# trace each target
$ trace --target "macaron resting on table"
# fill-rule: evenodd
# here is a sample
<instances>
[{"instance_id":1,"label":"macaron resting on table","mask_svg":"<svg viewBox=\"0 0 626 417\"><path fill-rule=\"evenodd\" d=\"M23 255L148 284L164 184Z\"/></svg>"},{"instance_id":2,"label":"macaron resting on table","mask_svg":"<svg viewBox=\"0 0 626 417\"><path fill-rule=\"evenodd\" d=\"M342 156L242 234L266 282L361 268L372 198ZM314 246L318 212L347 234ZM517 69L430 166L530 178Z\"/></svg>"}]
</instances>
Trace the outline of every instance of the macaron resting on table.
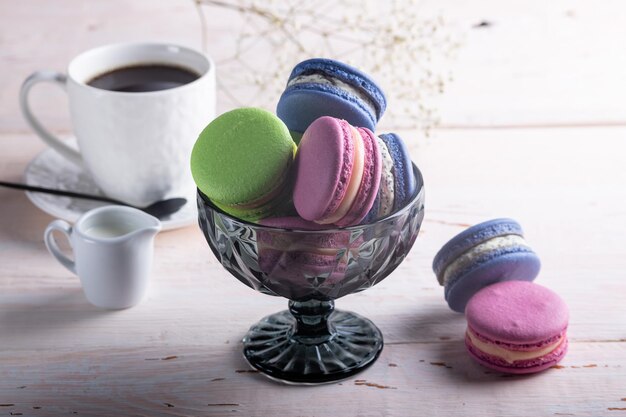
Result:
<instances>
[{"instance_id":1,"label":"macaron resting on table","mask_svg":"<svg viewBox=\"0 0 626 417\"><path fill-rule=\"evenodd\" d=\"M467 304L471 297L484 287L498 282L512 280L533 281L540 271L540 260L530 246L525 242L521 226L513 219L501 218L480 223L465 230L454 237L441 248L433 260L433 269L440 284L445 288L444 292L445 298L452 310L463 313Z\"/></svg>"},{"instance_id":2,"label":"macaron resting on table","mask_svg":"<svg viewBox=\"0 0 626 417\"><path fill-rule=\"evenodd\" d=\"M507 281L497 283L480 290L468 303L465 313L468 325L465 340L466 347L470 355L481 364L492 369L503 372L517 374L535 373L555 365L566 355L568 344L566 332L569 318L569 312L566 304L558 295L546 287L527 281Z\"/></svg>"},{"instance_id":3,"label":"macaron resting on table","mask_svg":"<svg viewBox=\"0 0 626 417\"><path fill-rule=\"evenodd\" d=\"M279 100L277 107L277 114L293 132L303 133L312 122L322 116L332 116L337 118L344 119L354 126L365 127L373 131L386 109L386 99L382 90L370 77L359 70L341 62L322 58L314 58L302 62L296 65L290 75L286 87Z\"/></svg>"},{"instance_id":4,"label":"macaron resting on table","mask_svg":"<svg viewBox=\"0 0 626 417\"><path fill-rule=\"evenodd\" d=\"M275 213L291 201L291 188L292 182L289 174L296 150L296 145L283 122L274 115L264 110L255 108L240 108L223 114L212 121L200 134L193 148L191 158L191 168L194 179L200 191L210 199L217 206L226 212L244 220L255 221Z\"/></svg>"}]
</instances>

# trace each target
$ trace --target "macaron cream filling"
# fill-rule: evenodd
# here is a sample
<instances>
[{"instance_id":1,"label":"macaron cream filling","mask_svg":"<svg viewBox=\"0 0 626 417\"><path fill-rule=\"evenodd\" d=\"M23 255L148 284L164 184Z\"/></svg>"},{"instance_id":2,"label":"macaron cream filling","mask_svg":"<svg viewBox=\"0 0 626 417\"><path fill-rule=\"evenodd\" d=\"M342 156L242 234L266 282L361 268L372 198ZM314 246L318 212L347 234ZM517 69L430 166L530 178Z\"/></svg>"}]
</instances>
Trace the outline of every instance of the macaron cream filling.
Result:
<instances>
[{"instance_id":1,"label":"macaron cream filling","mask_svg":"<svg viewBox=\"0 0 626 417\"><path fill-rule=\"evenodd\" d=\"M498 357L511 364L517 361L531 360L545 356L558 349L565 339L563 335L559 336L555 342L532 351L522 350L515 350L507 349L501 344L498 345L485 342L479 339L477 335L468 327L466 335L472 345L481 352L488 355Z\"/></svg>"},{"instance_id":2,"label":"macaron cream filling","mask_svg":"<svg viewBox=\"0 0 626 417\"><path fill-rule=\"evenodd\" d=\"M328 224L335 223L344 217L349 211L357 196L363 175L365 160L365 151L362 137L356 128L350 126L352 136L352 140L354 144L354 162L351 176L343 199L335 211L323 219L315 221L320 224Z\"/></svg>"},{"instance_id":3,"label":"macaron cream filling","mask_svg":"<svg viewBox=\"0 0 626 417\"><path fill-rule=\"evenodd\" d=\"M313 83L331 86L338 88L356 97L362 101L373 115L378 115L377 107L372 99L367 92L338 78L320 71L304 72L288 81L287 88L298 84Z\"/></svg>"},{"instance_id":4,"label":"macaron cream filling","mask_svg":"<svg viewBox=\"0 0 626 417\"><path fill-rule=\"evenodd\" d=\"M378 217L383 217L392 213L394 205L395 184L394 173L394 161L389 151L387 146L383 140L377 137L377 139L381 155L382 163L381 178L379 191L380 197L378 213Z\"/></svg>"},{"instance_id":5,"label":"macaron cream filling","mask_svg":"<svg viewBox=\"0 0 626 417\"><path fill-rule=\"evenodd\" d=\"M522 236L513 234L495 237L472 247L458 257L445 268L443 272L438 278L441 285L446 285L455 277L467 269L472 267L480 262L480 259L496 251L503 254L509 251L513 252L526 251L533 251L526 243Z\"/></svg>"}]
</instances>

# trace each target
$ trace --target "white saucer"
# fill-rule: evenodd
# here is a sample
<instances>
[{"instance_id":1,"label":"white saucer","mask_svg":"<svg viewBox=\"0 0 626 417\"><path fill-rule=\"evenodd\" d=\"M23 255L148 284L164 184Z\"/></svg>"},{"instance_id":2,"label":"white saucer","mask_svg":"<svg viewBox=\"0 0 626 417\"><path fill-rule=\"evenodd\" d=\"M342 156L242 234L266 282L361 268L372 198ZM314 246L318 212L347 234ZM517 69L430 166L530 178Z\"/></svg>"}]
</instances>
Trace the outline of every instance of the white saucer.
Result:
<instances>
[{"instance_id":1,"label":"white saucer","mask_svg":"<svg viewBox=\"0 0 626 417\"><path fill-rule=\"evenodd\" d=\"M48 148L35 157L28 165L24 173L24 180L29 185L99 195L103 195L102 191L97 186L88 172L67 160L52 149ZM94 208L111 204L102 202L35 192L25 192L33 204L45 212L55 217L60 218L72 223L76 221L82 214ZM184 227L197 222L197 212L195 195L185 196L187 202L179 211L161 220L162 224L162 230L169 230Z\"/></svg>"}]
</instances>

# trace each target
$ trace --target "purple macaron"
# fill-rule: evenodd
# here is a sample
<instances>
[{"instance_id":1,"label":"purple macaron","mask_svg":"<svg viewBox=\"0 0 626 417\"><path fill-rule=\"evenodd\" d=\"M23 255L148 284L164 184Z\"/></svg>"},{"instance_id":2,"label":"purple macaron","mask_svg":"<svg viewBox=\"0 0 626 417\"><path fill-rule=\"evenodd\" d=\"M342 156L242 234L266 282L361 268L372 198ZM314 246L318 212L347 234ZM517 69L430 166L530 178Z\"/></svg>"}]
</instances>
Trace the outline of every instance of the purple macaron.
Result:
<instances>
[{"instance_id":1,"label":"purple macaron","mask_svg":"<svg viewBox=\"0 0 626 417\"><path fill-rule=\"evenodd\" d=\"M373 206L380 185L382 164L378 141L369 129L352 127L346 120L325 116L314 121L304 133L297 151L295 163L295 180L293 200L297 212L303 219L321 224L335 225L341 227L345 227L359 224L366 216Z\"/></svg>"},{"instance_id":2,"label":"purple macaron","mask_svg":"<svg viewBox=\"0 0 626 417\"><path fill-rule=\"evenodd\" d=\"M277 294L293 300L320 299L332 299L342 287L335 284L345 278L348 267L348 255L352 248L357 248L362 242L362 238L355 239L349 231L337 230L325 231L327 227L295 216L262 219L260 225L272 227L257 231L258 262L260 270L265 274L264 285ZM300 233L306 230L310 233Z\"/></svg>"},{"instance_id":3,"label":"purple macaron","mask_svg":"<svg viewBox=\"0 0 626 417\"><path fill-rule=\"evenodd\" d=\"M367 128L374 131L377 123L384 113L386 106L386 98L381 88L367 75L355 68L341 62L329 59L315 58L306 60L296 65L289 77L287 85L278 103L276 112L279 118L283 120L288 127L290 131L303 133L313 121L322 116L330 116L346 120L354 126Z\"/></svg>"},{"instance_id":4,"label":"purple macaron","mask_svg":"<svg viewBox=\"0 0 626 417\"><path fill-rule=\"evenodd\" d=\"M516 374L523 374L539 372L557 364L565 355L568 348L567 331L569 316L567 305L557 294L547 288L528 281L507 281L494 284L483 289L473 296L467 305L465 312L468 325L465 340L466 347L471 357L481 364L497 371Z\"/></svg>"},{"instance_id":5,"label":"purple macaron","mask_svg":"<svg viewBox=\"0 0 626 417\"><path fill-rule=\"evenodd\" d=\"M539 273L540 267L540 260L530 246L525 242L521 226L512 219L503 218L492 220L470 227L453 238L441 248L434 258L433 263L433 269L439 282L444 288L445 298L452 310L462 313L471 297L486 286L499 282L512 280L533 281Z\"/></svg>"},{"instance_id":6,"label":"purple macaron","mask_svg":"<svg viewBox=\"0 0 626 417\"><path fill-rule=\"evenodd\" d=\"M370 223L376 220L387 216L405 206L411 199L414 195L417 189L417 183L415 175L413 171L413 164L409 153L408 148L400 136L394 133L379 135L378 140L382 163L380 187L374 203L370 211L365 218L364 223Z\"/></svg>"}]
</instances>

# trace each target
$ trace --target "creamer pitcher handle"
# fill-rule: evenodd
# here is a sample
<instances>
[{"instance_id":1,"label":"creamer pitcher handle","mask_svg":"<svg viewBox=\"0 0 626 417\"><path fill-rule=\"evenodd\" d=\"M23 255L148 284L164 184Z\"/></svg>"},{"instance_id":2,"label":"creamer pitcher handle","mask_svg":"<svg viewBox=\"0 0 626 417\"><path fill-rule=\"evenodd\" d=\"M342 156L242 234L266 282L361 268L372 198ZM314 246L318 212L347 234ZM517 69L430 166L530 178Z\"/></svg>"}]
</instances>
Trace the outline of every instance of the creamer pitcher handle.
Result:
<instances>
[{"instance_id":1,"label":"creamer pitcher handle","mask_svg":"<svg viewBox=\"0 0 626 417\"><path fill-rule=\"evenodd\" d=\"M65 235L71 244L72 227L66 222L62 220L55 220L49 224L44 233L44 241L48 250L62 265L75 274L76 272L75 262L62 253L53 235L53 231L58 231Z\"/></svg>"}]
</instances>

